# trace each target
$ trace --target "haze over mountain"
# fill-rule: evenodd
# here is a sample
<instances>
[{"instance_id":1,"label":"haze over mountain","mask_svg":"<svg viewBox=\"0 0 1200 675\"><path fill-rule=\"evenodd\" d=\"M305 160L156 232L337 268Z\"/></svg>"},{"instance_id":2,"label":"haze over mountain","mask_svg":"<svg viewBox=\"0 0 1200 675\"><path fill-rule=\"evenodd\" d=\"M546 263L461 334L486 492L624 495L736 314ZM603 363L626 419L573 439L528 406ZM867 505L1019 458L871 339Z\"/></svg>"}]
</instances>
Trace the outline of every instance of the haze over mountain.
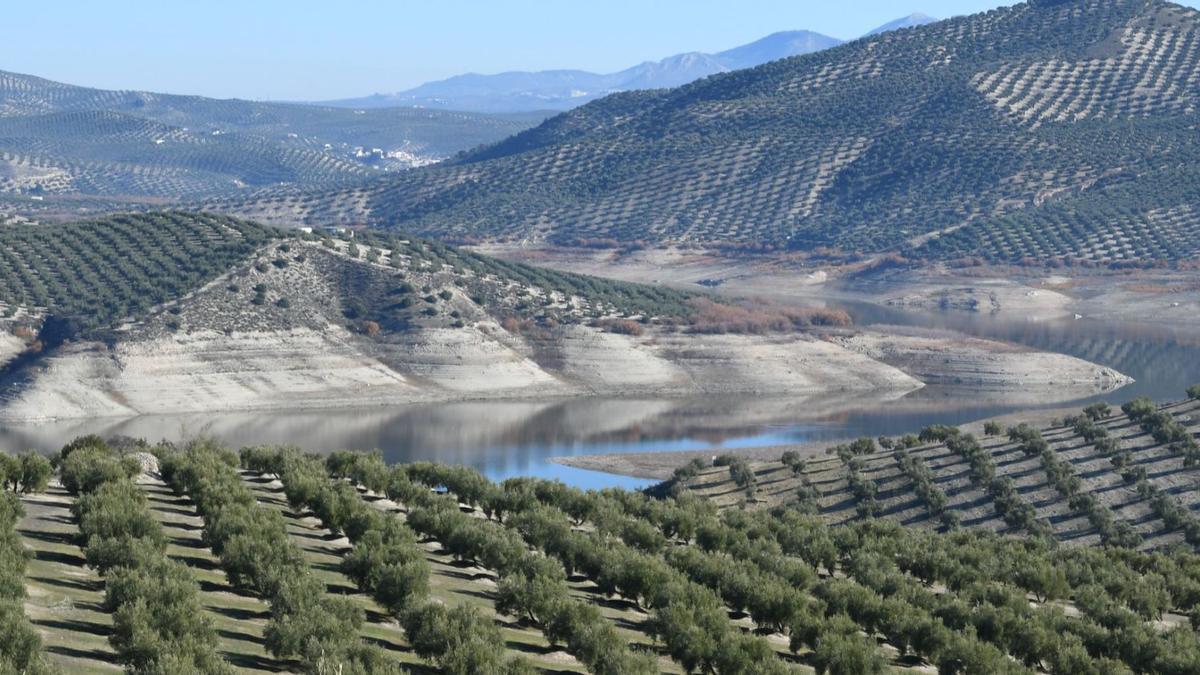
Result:
<instances>
[{"instance_id":1,"label":"haze over mountain","mask_svg":"<svg viewBox=\"0 0 1200 675\"><path fill-rule=\"evenodd\" d=\"M350 185L388 170L423 165L483 143L493 142L541 121L542 115L495 116L427 110L394 110L356 111L300 105L216 99L136 91L109 91L69 85L32 76L0 71L0 195L84 195L123 199L186 199L283 184L311 187Z\"/></svg>"},{"instance_id":2,"label":"haze over mountain","mask_svg":"<svg viewBox=\"0 0 1200 675\"><path fill-rule=\"evenodd\" d=\"M1200 226L1194 213L1200 190L1197 104L1200 100L1200 12L1158 0L1039 0L883 35L666 90L619 93L550 119L539 127L442 165L375 182L371 187L223 204L230 211L284 221L352 221L390 225L444 237L542 243L721 247L864 252L909 251L924 257L980 256L1007 260L1062 257L1109 263L1133 259L1190 257L1200 252Z\"/></svg>"},{"instance_id":3,"label":"haze over mountain","mask_svg":"<svg viewBox=\"0 0 1200 675\"><path fill-rule=\"evenodd\" d=\"M929 24L937 21L937 19L921 13L915 13L883 25L867 33L868 37L878 35L895 30L916 27Z\"/></svg>"},{"instance_id":4,"label":"haze over mountain","mask_svg":"<svg viewBox=\"0 0 1200 675\"><path fill-rule=\"evenodd\" d=\"M713 54L697 52L682 53L656 61L649 61L615 73L599 74L580 70L518 71L487 75L472 73L424 84L402 92L325 102L324 105L365 109L398 106L409 106L494 113L541 110L566 110L613 93L633 90L677 87L714 74L752 67L780 59L819 51L842 44L842 40L806 30L776 32L751 43ZM933 18L920 14L913 14L875 29L869 35L934 22Z\"/></svg>"}]
</instances>

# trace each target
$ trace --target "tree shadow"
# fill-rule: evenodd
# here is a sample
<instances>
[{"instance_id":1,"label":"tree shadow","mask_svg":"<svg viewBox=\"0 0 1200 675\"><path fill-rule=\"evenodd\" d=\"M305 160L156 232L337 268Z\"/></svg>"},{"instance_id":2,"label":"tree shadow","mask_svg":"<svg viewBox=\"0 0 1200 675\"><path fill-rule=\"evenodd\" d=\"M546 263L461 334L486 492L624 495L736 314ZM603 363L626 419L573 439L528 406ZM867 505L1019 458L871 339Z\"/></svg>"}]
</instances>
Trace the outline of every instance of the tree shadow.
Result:
<instances>
[{"instance_id":1,"label":"tree shadow","mask_svg":"<svg viewBox=\"0 0 1200 675\"><path fill-rule=\"evenodd\" d=\"M47 618L34 619L30 621L38 626L65 631L81 632L103 637L108 637L111 633L111 627L88 621L77 619Z\"/></svg>"},{"instance_id":2,"label":"tree shadow","mask_svg":"<svg viewBox=\"0 0 1200 675\"><path fill-rule=\"evenodd\" d=\"M211 612L239 621L266 620L271 618L271 612L267 609L255 610L242 608L210 605L205 605Z\"/></svg>"},{"instance_id":3,"label":"tree shadow","mask_svg":"<svg viewBox=\"0 0 1200 675\"><path fill-rule=\"evenodd\" d=\"M38 550L34 552L34 559L40 561L49 562L74 567L84 567L88 563L82 555L57 551L43 550Z\"/></svg>"},{"instance_id":4,"label":"tree shadow","mask_svg":"<svg viewBox=\"0 0 1200 675\"><path fill-rule=\"evenodd\" d=\"M76 533L72 532L61 532L34 530L22 528L17 531L22 537L57 544L72 546L76 546L78 542Z\"/></svg>"},{"instance_id":5,"label":"tree shadow","mask_svg":"<svg viewBox=\"0 0 1200 675\"><path fill-rule=\"evenodd\" d=\"M45 645L44 650L49 653L70 658L81 659L94 660L112 664L119 664L116 655L99 649L87 650L69 646L59 645Z\"/></svg>"},{"instance_id":6,"label":"tree shadow","mask_svg":"<svg viewBox=\"0 0 1200 675\"><path fill-rule=\"evenodd\" d=\"M36 576L28 576L29 580L40 584L74 590L78 590L88 592L98 592L103 590L104 584L102 580L87 580L67 578Z\"/></svg>"},{"instance_id":7,"label":"tree shadow","mask_svg":"<svg viewBox=\"0 0 1200 675\"><path fill-rule=\"evenodd\" d=\"M263 656L222 651L222 655L226 661L237 668L245 670L259 670L271 672L298 672L298 664L290 663L281 663L267 656Z\"/></svg>"}]
</instances>

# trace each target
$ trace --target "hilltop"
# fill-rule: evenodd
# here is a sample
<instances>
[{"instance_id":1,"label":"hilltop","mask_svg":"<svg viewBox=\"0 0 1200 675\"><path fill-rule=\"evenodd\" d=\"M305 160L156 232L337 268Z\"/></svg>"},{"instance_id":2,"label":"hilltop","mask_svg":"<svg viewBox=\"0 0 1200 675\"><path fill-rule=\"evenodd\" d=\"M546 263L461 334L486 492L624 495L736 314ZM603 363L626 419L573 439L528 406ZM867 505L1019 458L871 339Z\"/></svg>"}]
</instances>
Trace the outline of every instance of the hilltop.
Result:
<instances>
[{"instance_id":1,"label":"hilltop","mask_svg":"<svg viewBox=\"0 0 1200 675\"><path fill-rule=\"evenodd\" d=\"M222 216L174 212L119 216L79 223L8 226L0 234L0 371L4 393L0 415L12 419L188 412L357 407L423 401L580 395L857 392L893 398L932 382L952 380L984 392L1066 399L1109 391L1129 381L1117 372L1080 360L947 333L888 337L854 329L841 310L794 308L747 300L717 300L706 295L529 267L407 235L287 232Z\"/></svg>"},{"instance_id":2,"label":"hilltop","mask_svg":"<svg viewBox=\"0 0 1200 675\"><path fill-rule=\"evenodd\" d=\"M843 44L843 40L808 30L790 30L773 33L750 43L713 53L695 51L677 54L655 61L648 61L617 72L603 74L580 70L517 71L492 74L470 73L424 84L401 92L322 102L321 105L354 108L376 108L402 106L495 113L548 110L565 111L617 92L677 87L715 74L754 67L777 60L824 50ZM869 32L869 36L934 22L934 18L921 14L913 14L885 24Z\"/></svg>"},{"instance_id":3,"label":"hilltop","mask_svg":"<svg viewBox=\"0 0 1200 675\"><path fill-rule=\"evenodd\" d=\"M1193 258L1200 250L1200 236L1191 209L1196 200L1196 74L1200 66L1200 12L1158 0L1042 0L875 36L823 51L710 78L672 90L616 94L558 116L528 131L440 166L385 179L348 191L294 192L213 206L262 218L365 222L455 239L579 245L641 245L856 254L900 251L921 259L982 258L997 261L1066 259L1098 264Z\"/></svg>"}]
</instances>

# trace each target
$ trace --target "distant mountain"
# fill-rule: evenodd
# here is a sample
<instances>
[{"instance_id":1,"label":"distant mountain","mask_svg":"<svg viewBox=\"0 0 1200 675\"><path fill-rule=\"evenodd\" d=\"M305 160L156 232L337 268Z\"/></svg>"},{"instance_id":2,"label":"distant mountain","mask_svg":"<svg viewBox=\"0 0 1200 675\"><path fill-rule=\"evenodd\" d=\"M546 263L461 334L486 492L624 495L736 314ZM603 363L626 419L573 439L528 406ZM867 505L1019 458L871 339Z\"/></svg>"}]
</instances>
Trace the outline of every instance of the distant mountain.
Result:
<instances>
[{"instance_id":1,"label":"distant mountain","mask_svg":"<svg viewBox=\"0 0 1200 675\"><path fill-rule=\"evenodd\" d=\"M375 223L448 238L570 245L644 245L858 254L899 251L923 258L1057 259L1100 264L1200 256L1200 12L1159 0L1036 0L1001 9L866 38L827 50L715 76L672 90L626 92L584 105L516 136L438 166L377 180L367 188L271 196L218 206L236 213L271 219Z\"/></svg>"},{"instance_id":2,"label":"distant mountain","mask_svg":"<svg viewBox=\"0 0 1200 675\"><path fill-rule=\"evenodd\" d=\"M922 13L915 13L910 15L885 24L867 33L868 37L877 35L896 30L921 26L936 22L938 20Z\"/></svg>"},{"instance_id":3,"label":"distant mountain","mask_svg":"<svg viewBox=\"0 0 1200 675\"><path fill-rule=\"evenodd\" d=\"M633 90L670 88L680 86L714 74L753 67L784 58L821 51L842 44L842 40L806 30L779 32L745 45L713 54L690 52L648 62L612 74L598 74L580 70L516 71L489 75L467 74L429 83L395 94L376 94L365 97L322 102L318 105L363 109L417 106L427 108L497 113L544 110L567 110L613 93ZM867 35L876 35L891 30L927 24L936 20L923 14L914 14L881 26Z\"/></svg>"},{"instance_id":4,"label":"distant mountain","mask_svg":"<svg viewBox=\"0 0 1200 675\"><path fill-rule=\"evenodd\" d=\"M494 142L541 121L545 115L529 114L500 116L427 110L383 110L363 111L128 91L109 91L69 85L32 76L0 71L0 198L26 194L44 198L60 195L163 200L208 197L282 184L312 188L349 185L393 169L424 165L484 143Z\"/></svg>"},{"instance_id":5,"label":"distant mountain","mask_svg":"<svg viewBox=\"0 0 1200 675\"><path fill-rule=\"evenodd\" d=\"M819 51L841 44L842 40L803 30L776 33L752 43L714 54L695 52L680 54L657 61L646 62L616 73L600 74L577 70L559 70L532 72L515 71L490 75L468 74L428 83L397 94L376 94L368 97L325 102L320 105L361 109L403 106L496 113L542 110L566 110L613 93L633 90L677 87L711 75L755 66L782 58Z\"/></svg>"},{"instance_id":6,"label":"distant mountain","mask_svg":"<svg viewBox=\"0 0 1200 675\"><path fill-rule=\"evenodd\" d=\"M801 30L778 32L748 44L718 53L714 57L726 69L733 70L753 67L786 57L816 52L839 45L844 41L809 31Z\"/></svg>"}]
</instances>

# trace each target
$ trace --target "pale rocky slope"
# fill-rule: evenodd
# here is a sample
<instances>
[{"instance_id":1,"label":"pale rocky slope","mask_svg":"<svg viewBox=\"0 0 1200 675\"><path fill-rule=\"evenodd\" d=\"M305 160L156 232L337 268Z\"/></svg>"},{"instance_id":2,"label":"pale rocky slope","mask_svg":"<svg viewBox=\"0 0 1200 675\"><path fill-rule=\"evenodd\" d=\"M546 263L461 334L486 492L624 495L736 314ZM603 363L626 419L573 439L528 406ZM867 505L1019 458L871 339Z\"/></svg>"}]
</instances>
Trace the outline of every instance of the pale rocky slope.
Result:
<instances>
[{"instance_id":1,"label":"pale rocky slope","mask_svg":"<svg viewBox=\"0 0 1200 675\"><path fill-rule=\"evenodd\" d=\"M518 287L503 279L476 277L468 270L432 269L422 261L386 251L374 263L350 258L343 243L337 250L295 241L269 245L253 260L185 298L117 331L110 340L68 344L8 378L0 417L13 420L199 412L346 408L448 400L630 394L677 396L705 393L807 394L865 391L895 397L931 381L978 380L989 388L1044 392L1048 397L1075 395L1060 386L1067 381L1088 390L1115 387L1125 382L1121 375L1069 357L1020 351L995 343L947 336L901 339L869 334L698 335L667 327L648 327L642 335L616 334L584 322L587 299L561 297L534 286ZM539 326L509 320L505 303L551 309L561 321ZM378 307L392 302L380 323L363 319L361 306Z\"/></svg>"},{"instance_id":2,"label":"pale rocky slope","mask_svg":"<svg viewBox=\"0 0 1200 675\"><path fill-rule=\"evenodd\" d=\"M1079 398L1105 393L1130 383L1131 379L1115 370L1073 357L975 338L956 337L952 334L901 327L895 327L882 332L865 333L833 339L841 346L898 368L925 383L973 389L981 395L1002 390L1008 401L1016 403Z\"/></svg>"}]
</instances>

